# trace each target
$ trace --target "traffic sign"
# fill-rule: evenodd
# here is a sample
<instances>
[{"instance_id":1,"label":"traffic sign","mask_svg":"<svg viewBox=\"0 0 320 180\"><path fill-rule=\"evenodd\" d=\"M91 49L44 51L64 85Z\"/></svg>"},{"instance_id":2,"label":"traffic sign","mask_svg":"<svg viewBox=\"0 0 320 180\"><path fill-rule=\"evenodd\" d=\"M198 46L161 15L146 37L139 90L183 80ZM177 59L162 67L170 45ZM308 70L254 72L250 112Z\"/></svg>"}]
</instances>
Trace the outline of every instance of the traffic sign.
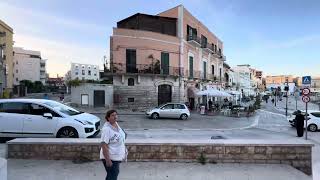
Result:
<instances>
[{"instance_id":1,"label":"traffic sign","mask_svg":"<svg viewBox=\"0 0 320 180\"><path fill-rule=\"evenodd\" d=\"M302 79L302 84L311 84L311 76L303 76Z\"/></svg>"},{"instance_id":2,"label":"traffic sign","mask_svg":"<svg viewBox=\"0 0 320 180\"><path fill-rule=\"evenodd\" d=\"M306 103L310 102L310 97L308 96L302 96L302 101Z\"/></svg>"},{"instance_id":3,"label":"traffic sign","mask_svg":"<svg viewBox=\"0 0 320 180\"><path fill-rule=\"evenodd\" d=\"M305 88L302 90L302 94L305 95L309 95L310 93L310 89L309 88Z\"/></svg>"}]
</instances>

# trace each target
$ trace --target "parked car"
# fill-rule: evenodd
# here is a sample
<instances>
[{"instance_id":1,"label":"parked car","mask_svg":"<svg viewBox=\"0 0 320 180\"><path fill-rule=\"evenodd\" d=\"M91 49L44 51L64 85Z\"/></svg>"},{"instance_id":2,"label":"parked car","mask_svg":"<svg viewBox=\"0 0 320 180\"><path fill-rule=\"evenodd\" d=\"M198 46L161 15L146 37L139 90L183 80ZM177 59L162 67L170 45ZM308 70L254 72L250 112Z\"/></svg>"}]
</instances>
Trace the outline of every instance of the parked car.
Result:
<instances>
[{"instance_id":1,"label":"parked car","mask_svg":"<svg viewBox=\"0 0 320 180\"><path fill-rule=\"evenodd\" d=\"M190 112L186 105L181 103L168 103L163 105L162 105L153 109L146 111L146 115L150 118L154 119L163 118L179 118L183 120L187 120L190 116Z\"/></svg>"},{"instance_id":2,"label":"parked car","mask_svg":"<svg viewBox=\"0 0 320 180\"><path fill-rule=\"evenodd\" d=\"M313 132L317 131L320 126L320 111L314 110L308 110L308 115L307 113L308 121L308 130ZM295 122L296 124L295 117L296 113L297 115L297 110L287 117L287 119L288 121L292 127L295 127ZM305 117L305 111L302 111L302 113ZM304 125L305 127L305 124Z\"/></svg>"},{"instance_id":3,"label":"parked car","mask_svg":"<svg viewBox=\"0 0 320 180\"><path fill-rule=\"evenodd\" d=\"M75 109L55 101L42 99L2 99L0 102L0 137L47 137L70 138L81 138L94 137L99 133L100 119L95 116Z\"/></svg>"}]
</instances>

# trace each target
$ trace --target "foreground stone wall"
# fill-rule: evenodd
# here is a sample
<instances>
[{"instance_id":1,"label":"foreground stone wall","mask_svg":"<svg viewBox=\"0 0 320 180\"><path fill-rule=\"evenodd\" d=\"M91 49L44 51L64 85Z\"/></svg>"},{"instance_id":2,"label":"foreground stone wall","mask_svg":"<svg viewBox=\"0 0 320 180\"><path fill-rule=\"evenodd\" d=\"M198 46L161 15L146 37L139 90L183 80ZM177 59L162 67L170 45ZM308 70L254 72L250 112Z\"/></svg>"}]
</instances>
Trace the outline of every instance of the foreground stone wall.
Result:
<instances>
[{"instance_id":1,"label":"foreground stone wall","mask_svg":"<svg viewBox=\"0 0 320 180\"><path fill-rule=\"evenodd\" d=\"M260 141L256 140L248 141L222 140L189 142L178 141L159 140L155 143L147 140L130 140L127 144L129 152L128 161L159 161L182 162L196 162L219 163L235 163L280 164L285 164L290 165L299 170L309 175L312 175L312 144L305 143L289 142L284 143L279 141ZM43 139L17 139L12 141L8 142L8 158L27 159L70 160L98 160L100 148L98 139L47 139L47 142Z\"/></svg>"},{"instance_id":2,"label":"foreground stone wall","mask_svg":"<svg viewBox=\"0 0 320 180\"><path fill-rule=\"evenodd\" d=\"M0 158L0 180L7 180L7 160L6 160L2 158Z\"/></svg>"}]
</instances>

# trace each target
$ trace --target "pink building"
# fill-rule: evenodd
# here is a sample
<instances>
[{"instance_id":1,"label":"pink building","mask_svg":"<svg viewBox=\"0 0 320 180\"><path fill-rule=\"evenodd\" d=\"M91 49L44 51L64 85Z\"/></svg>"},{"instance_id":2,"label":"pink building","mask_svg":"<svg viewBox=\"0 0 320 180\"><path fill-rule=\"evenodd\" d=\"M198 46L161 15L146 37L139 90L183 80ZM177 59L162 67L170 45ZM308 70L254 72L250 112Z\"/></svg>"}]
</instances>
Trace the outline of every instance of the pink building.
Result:
<instances>
[{"instance_id":1,"label":"pink building","mask_svg":"<svg viewBox=\"0 0 320 180\"><path fill-rule=\"evenodd\" d=\"M201 90L209 86L224 86L224 81L228 82L228 74L224 73L223 63L226 59L223 53L223 42L211 32L198 20L181 5L155 15L148 15L138 13L118 22L116 28L113 28L113 34L110 38L110 66L114 87L114 106L120 108L126 108L139 107L144 108L168 102L189 102L190 106L194 107L199 100L195 95L196 90Z\"/></svg>"}]
</instances>

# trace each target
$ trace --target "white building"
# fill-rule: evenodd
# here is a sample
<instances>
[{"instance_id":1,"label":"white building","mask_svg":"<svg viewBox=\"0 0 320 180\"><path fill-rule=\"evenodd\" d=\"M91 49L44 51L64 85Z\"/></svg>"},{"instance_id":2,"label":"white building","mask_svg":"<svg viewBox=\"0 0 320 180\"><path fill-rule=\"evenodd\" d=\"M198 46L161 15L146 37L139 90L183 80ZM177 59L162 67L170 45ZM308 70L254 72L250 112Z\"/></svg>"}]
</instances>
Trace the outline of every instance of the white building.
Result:
<instances>
[{"instance_id":1,"label":"white building","mask_svg":"<svg viewBox=\"0 0 320 180\"><path fill-rule=\"evenodd\" d=\"M29 80L33 82L37 81L41 81L44 85L46 81L46 60L42 59L40 51L25 50L25 49L17 47L14 47L13 50L13 74L14 78L13 83L15 85L19 85L20 80Z\"/></svg>"},{"instance_id":2,"label":"white building","mask_svg":"<svg viewBox=\"0 0 320 180\"><path fill-rule=\"evenodd\" d=\"M83 80L98 80L100 79L99 74L99 67L100 66L87 64L71 63L71 78L72 80L76 79Z\"/></svg>"},{"instance_id":3,"label":"white building","mask_svg":"<svg viewBox=\"0 0 320 180\"><path fill-rule=\"evenodd\" d=\"M254 89L252 88L251 75L250 65L237 65L237 66L233 68L234 74L233 72L234 78L234 82L236 85L236 89L239 91L243 91L243 94L246 95L250 95L254 94Z\"/></svg>"}]
</instances>

